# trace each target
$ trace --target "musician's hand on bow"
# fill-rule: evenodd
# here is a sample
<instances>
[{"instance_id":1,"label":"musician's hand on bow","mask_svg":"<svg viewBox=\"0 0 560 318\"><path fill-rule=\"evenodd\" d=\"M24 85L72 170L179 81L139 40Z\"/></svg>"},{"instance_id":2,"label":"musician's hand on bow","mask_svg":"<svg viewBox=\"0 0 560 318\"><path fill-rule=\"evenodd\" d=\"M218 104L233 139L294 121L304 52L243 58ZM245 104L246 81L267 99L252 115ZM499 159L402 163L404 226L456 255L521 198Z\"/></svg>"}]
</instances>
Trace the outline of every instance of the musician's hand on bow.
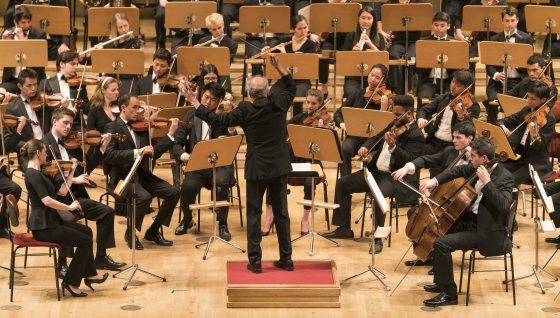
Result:
<instances>
[{"instance_id":1,"label":"musician's hand on bow","mask_svg":"<svg viewBox=\"0 0 560 318\"><path fill-rule=\"evenodd\" d=\"M417 121L417 122L419 129L421 129L425 128L428 123L428 120L423 118L419 118Z\"/></svg>"},{"instance_id":2,"label":"musician's hand on bow","mask_svg":"<svg viewBox=\"0 0 560 318\"><path fill-rule=\"evenodd\" d=\"M63 43L63 44L60 45L57 50L58 54L60 54L67 51L70 51L70 49L67 45Z\"/></svg>"},{"instance_id":3,"label":"musician's hand on bow","mask_svg":"<svg viewBox=\"0 0 560 318\"><path fill-rule=\"evenodd\" d=\"M18 119L18 124L16 128L16 132L21 135L24 128L26 124L27 120L28 119L24 116L20 116Z\"/></svg>"},{"instance_id":4,"label":"musician's hand on bow","mask_svg":"<svg viewBox=\"0 0 560 318\"><path fill-rule=\"evenodd\" d=\"M392 176L394 180L399 181L401 180L408 174L409 170L408 166L406 165L401 168L391 173L391 177Z\"/></svg>"},{"instance_id":5,"label":"musician's hand on bow","mask_svg":"<svg viewBox=\"0 0 560 318\"><path fill-rule=\"evenodd\" d=\"M141 147L140 152L143 153L145 155L152 156L154 152L154 150L153 146L146 146L142 148Z\"/></svg>"},{"instance_id":6,"label":"musician's hand on bow","mask_svg":"<svg viewBox=\"0 0 560 318\"><path fill-rule=\"evenodd\" d=\"M104 153L106 149L112 138L112 134L108 133L107 134L103 134L102 136L100 148Z\"/></svg>"},{"instance_id":7,"label":"musician's hand on bow","mask_svg":"<svg viewBox=\"0 0 560 318\"><path fill-rule=\"evenodd\" d=\"M64 97L62 97L61 100L61 107L68 107L70 104L70 100L68 98Z\"/></svg>"},{"instance_id":8,"label":"musician's hand on bow","mask_svg":"<svg viewBox=\"0 0 560 318\"><path fill-rule=\"evenodd\" d=\"M435 178L432 178L430 179L421 185L419 190L424 193L425 192L430 190L437 186L438 183L437 182Z\"/></svg>"},{"instance_id":9,"label":"musician's hand on bow","mask_svg":"<svg viewBox=\"0 0 560 318\"><path fill-rule=\"evenodd\" d=\"M358 151L358 155L362 158L365 158L368 154L368 149L364 147L360 147Z\"/></svg>"},{"instance_id":10,"label":"musician's hand on bow","mask_svg":"<svg viewBox=\"0 0 560 318\"><path fill-rule=\"evenodd\" d=\"M502 125L499 126L503 129L503 130L506 135L506 136L510 136L511 132L510 131L506 126Z\"/></svg>"},{"instance_id":11,"label":"musician's hand on bow","mask_svg":"<svg viewBox=\"0 0 560 318\"><path fill-rule=\"evenodd\" d=\"M77 201L78 200L74 201L69 205L68 206L69 211L82 210L82 208L79 202Z\"/></svg>"},{"instance_id":12,"label":"musician's hand on bow","mask_svg":"<svg viewBox=\"0 0 560 318\"><path fill-rule=\"evenodd\" d=\"M480 165L477 169L476 174L479 179L483 184L484 185L491 181L490 176L490 174L488 170L484 165Z\"/></svg>"},{"instance_id":13,"label":"musician's hand on bow","mask_svg":"<svg viewBox=\"0 0 560 318\"><path fill-rule=\"evenodd\" d=\"M169 128L168 134L172 136L174 136L176 131L178 127L179 119L177 118L171 118L171 124Z\"/></svg>"}]
</instances>

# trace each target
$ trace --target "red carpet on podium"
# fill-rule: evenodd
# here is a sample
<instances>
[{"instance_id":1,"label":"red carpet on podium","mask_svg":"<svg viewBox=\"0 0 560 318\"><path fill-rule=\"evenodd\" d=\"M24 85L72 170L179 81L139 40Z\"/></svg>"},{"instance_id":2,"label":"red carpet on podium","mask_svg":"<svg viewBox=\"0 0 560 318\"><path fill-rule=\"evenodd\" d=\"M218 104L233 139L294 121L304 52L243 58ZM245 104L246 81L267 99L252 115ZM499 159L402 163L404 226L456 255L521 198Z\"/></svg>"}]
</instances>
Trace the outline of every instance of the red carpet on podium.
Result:
<instances>
[{"instance_id":1,"label":"red carpet on podium","mask_svg":"<svg viewBox=\"0 0 560 318\"><path fill-rule=\"evenodd\" d=\"M263 272L259 274L255 274L246 269L247 261L242 262L227 262L227 284L261 284L265 285L269 284L273 285L280 284L310 285L314 284L321 285L330 285L334 284L332 266L330 261L294 261L295 270L291 272L280 269L274 267L272 262L264 262L262 265Z\"/></svg>"}]
</instances>

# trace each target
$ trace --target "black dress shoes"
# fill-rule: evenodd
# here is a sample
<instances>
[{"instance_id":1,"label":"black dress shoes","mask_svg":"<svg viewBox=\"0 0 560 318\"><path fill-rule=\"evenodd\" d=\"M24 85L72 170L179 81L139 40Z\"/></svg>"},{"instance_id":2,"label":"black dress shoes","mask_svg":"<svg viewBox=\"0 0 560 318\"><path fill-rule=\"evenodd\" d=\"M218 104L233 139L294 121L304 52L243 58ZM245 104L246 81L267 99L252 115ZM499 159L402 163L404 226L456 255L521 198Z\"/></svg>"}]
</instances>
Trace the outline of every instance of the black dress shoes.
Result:
<instances>
[{"instance_id":1,"label":"black dress shoes","mask_svg":"<svg viewBox=\"0 0 560 318\"><path fill-rule=\"evenodd\" d=\"M137 236L135 236L135 249L138 250L143 250L144 248L140 241L139 240ZM127 233L126 232L124 237L129 249L132 249L130 239L130 235Z\"/></svg>"},{"instance_id":2,"label":"black dress shoes","mask_svg":"<svg viewBox=\"0 0 560 318\"><path fill-rule=\"evenodd\" d=\"M106 273L99 279L94 279L84 278L84 284L88 287L93 291L94 291L94 288L90 285L95 284L99 284L104 283L107 279L109 275L110 274Z\"/></svg>"},{"instance_id":3,"label":"black dress shoes","mask_svg":"<svg viewBox=\"0 0 560 318\"><path fill-rule=\"evenodd\" d=\"M187 234L188 230L194 227L194 223L192 219L188 224L187 226L185 223L185 219L183 219L175 231L175 235L182 235Z\"/></svg>"},{"instance_id":4,"label":"black dress shoes","mask_svg":"<svg viewBox=\"0 0 560 318\"><path fill-rule=\"evenodd\" d=\"M321 235L327 238L353 239L354 235L353 231L349 228L346 228L340 227L333 231Z\"/></svg>"},{"instance_id":5,"label":"black dress shoes","mask_svg":"<svg viewBox=\"0 0 560 318\"><path fill-rule=\"evenodd\" d=\"M262 271L262 265L260 261L255 261L257 262L249 263L247 265L247 269L252 272L255 273L261 273Z\"/></svg>"},{"instance_id":6,"label":"black dress shoes","mask_svg":"<svg viewBox=\"0 0 560 318\"><path fill-rule=\"evenodd\" d=\"M95 268L98 269L111 270L116 271L125 266L126 266L126 263L122 262L116 262L108 255L104 255L106 256L99 257L95 259Z\"/></svg>"},{"instance_id":7,"label":"black dress shoes","mask_svg":"<svg viewBox=\"0 0 560 318\"><path fill-rule=\"evenodd\" d=\"M434 307L452 305L457 305L458 303L458 297L457 295L453 296L449 295L444 292L441 292L441 293L434 297L430 299L424 300L424 305L430 307Z\"/></svg>"},{"instance_id":8,"label":"black dress shoes","mask_svg":"<svg viewBox=\"0 0 560 318\"><path fill-rule=\"evenodd\" d=\"M282 260L274 261L273 263L274 267L286 270L287 271L293 271L294 269L294 265L292 260L290 259L288 260Z\"/></svg>"},{"instance_id":9,"label":"black dress shoes","mask_svg":"<svg viewBox=\"0 0 560 318\"><path fill-rule=\"evenodd\" d=\"M224 240L226 241L230 241L232 237L228 229L228 228L227 224L223 224L219 226L219 237Z\"/></svg>"},{"instance_id":10,"label":"black dress shoes","mask_svg":"<svg viewBox=\"0 0 560 318\"><path fill-rule=\"evenodd\" d=\"M58 276L60 279L64 279L67 273L68 269L68 265L65 263L58 262L57 266L58 272Z\"/></svg>"},{"instance_id":11,"label":"black dress shoes","mask_svg":"<svg viewBox=\"0 0 560 318\"><path fill-rule=\"evenodd\" d=\"M78 293L73 291L70 287L66 282L62 282L62 286L63 292L64 294L64 290L68 291L72 297L86 297L88 294L82 291Z\"/></svg>"},{"instance_id":12,"label":"black dress shoes","mask_svg":"<svg viewBox=\"0 0 560 318\"><path fill-rule=\"evenodd\" d=\"M158 245L163 246L171 246L173 245L173 241L167 240L164 238L162 234L158 231L159 232L153 233L146 232L146 233L144 237L145 240L153 242Z\"/></svg>"},{"instance_id":13,"label":"black dress shoes","mask_svg":"<svg viewBox=\"0 0 560 318\"><path fill-rule=\"evenodd\" d=\"M428 292L436 293L440 293L444 291L442 286L438 284L429 284L424 286L424 290Z\"/></svg>"},{"instance_id":14,"label":"black dress shoes","mask_svg":"<svg viewBox=\"0 0 560 318\"><path fill-rule=\"evenodd\" d=\"M404 262L405 265L408 266L433 266L433 260L432 258L428 258L426 261L418 260L409 260Z\"/></svg>"},{"instance_id":15,"label":"black dress shoes","mask_svg":"<svg viewBox=\"0 0 560 318\"><path fill-rule=\"evenodd\" d=\"M546 238L545 241L545 242L555 244L560 244L560 236L557 237L550 238Z\"/></svg>"}]
</instances>

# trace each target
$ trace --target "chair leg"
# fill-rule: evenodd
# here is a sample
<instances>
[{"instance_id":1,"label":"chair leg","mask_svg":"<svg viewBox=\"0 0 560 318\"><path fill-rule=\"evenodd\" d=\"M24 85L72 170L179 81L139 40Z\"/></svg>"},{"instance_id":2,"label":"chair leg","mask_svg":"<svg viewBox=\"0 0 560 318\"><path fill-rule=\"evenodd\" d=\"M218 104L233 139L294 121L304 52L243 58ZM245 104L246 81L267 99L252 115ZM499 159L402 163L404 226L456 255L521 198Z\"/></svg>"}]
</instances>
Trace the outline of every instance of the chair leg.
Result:
<instances>
[{"instance_id":1,"label":"chair leg","mask_svg":"<svg viewBox=\"0 0 560 318\"><path fill-rule=\"evenodd\" d=\"M24 262L24 267L26 270L27 266L28 252L28 247L25 247Z\"/></svg>"},{"instance_id":2,"label":"chair leg","mask_svg":"<svg viewBox=\"0 0 560 318\"><path fill-rule=\"evenodd\" d=\"M237 198L239 205L239 210L240 222L240 226L242 227L244 226L243 219L242 203L241 198L241 192L240 187L238 183L236 183L237 193Z\"/></svg>"},{"instance_id":3,"label":"chair leg","mask_svg":"<svg viewBox=\"0 0 560 318\"><path fill-rule=\"evenodd\" d=\"M54 266L55 280L57 292L57 297L59 302L61 299L60 290L59 277L58 273L57 254L56 249L52 248L50 248L52 251L54 256L53 258Z\"/></svg>"},{"instance_id":4,"label":"chair leg","mask_svg":"<svg viewBox=\"0 0 560 318\"><path fill-rule=\"evenodd\" d=\"M200 220L201 216L201 211L199 208L197 211L197 232L200 233L200 225L201 221ZM199 190L198 196L197 203L200 203L201 201L201 193Z\"/></svg>"},{"instance_id":5,"label":"chair leg","mask_svg":"<svg viewBox=\"0 0 560 318\"><path fill-rule=\"evenodd\" d=\"M399 231L399 207L397 202L395 205L395 213L396 229L396 233L400 232Z\"/></svg>"},{"instance_id":6,"label":"chair leg","mask_svg":"<svg viewBox=\"0 0 560 318\"><path fill-rule=\"evenodd\" d=\"M516 296L515 281L514 266L513 253L511 252L509 253L510 259L511 274L512 280L511 278L512 284L513 302L514 305L516 305Z\"/></svg>"},{"instance_id":7,"label":"chair leg","mask_svg":"<svg viewBox=\"0 0 560 318\"><path fill-rule=\"evenodd\" d=\"M458 291L460 294L462 290L462 288L463 275L464 269L465 255L465 251L462 251L461 269L460 272L460 281Z\"/></svg>"},{"instance_id":8,"label":"chair leg","mask_svg":"<svg viewBox=\"0 0 560 318\"><path fill-rule=\"evenodd\" d=\"M474 271L474 263L475 253L473 250L470 255L469 264L469 270L467 284L466 302L466 306L468 306L469 303L470 289L471 275Z\"/></svg>"},{"instance_id":9,"label":"chair leg","mask_svg":"<svg viewBox=\"0 0 560 318\"><path fill-rule=\"evenodd\" d=\"M507 254L504 254L504 265L505 283L506 293L509 292L508 289L508 271L507 258Z\"/></svg>"},{"instance_id":10,"label":"chair leg","mask_svg":"<svg viewBox=\"0 0 560 318\"><path fill-rule=\"evenodd\" d=\"M10 296L10 302L13 302L14 285L14 281L15 261L15 257L17 249L18 248L14 249L14 246L12 242L12 247L10 265L10 276L9 280Z\"/></svg>"},{"instance_id":11,"label":"chair leg","mask_svg":"<svg viewBox=\"0 0 560 318\"><path fill-rule=\"evenodd\" d=\"M525 193L524 191L520 191L521 193L522 198L522 202L523 216L527 216L526 209L526 202ZM532 219L532 216L531 217Z\"/></svg>"}]
</instances>

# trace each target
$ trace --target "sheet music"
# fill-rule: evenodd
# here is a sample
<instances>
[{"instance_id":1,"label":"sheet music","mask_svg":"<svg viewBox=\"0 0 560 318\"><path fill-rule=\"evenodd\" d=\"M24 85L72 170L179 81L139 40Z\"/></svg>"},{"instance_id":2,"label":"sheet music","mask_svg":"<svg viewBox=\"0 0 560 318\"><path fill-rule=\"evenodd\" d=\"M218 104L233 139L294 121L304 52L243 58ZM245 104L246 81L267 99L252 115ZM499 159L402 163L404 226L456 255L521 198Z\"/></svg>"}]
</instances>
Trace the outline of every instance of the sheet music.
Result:
<instances>
[{"instance_id":1,"label":"sheet music","mask_svg":"<svg viewBox=\"0 0 560 318\"><path fill-rule=\"evenodd\" d=\"M138 168L143 157L143 153L139 153L133 165L131 170L125 179L120 181L115 189L115 193L120 196L123 194L125 187L129 184L131 179L136 173L137 168Z\"/></svg>"},{"instance_id":2,"label":"sheet music","mask_svg":"<svg viewBox=\"0 0 560 318\"><path fill-rule=\"evenodd\" d=\"M291 163L292 167L292 170L295 172L307 172L311 171L311 163Z\"/></svg>"},{"instance_id":3,"label":"sheet music","mask_svg":"<svg viewBox=\"0 0 560 318\"><path fill-rule=\"evenodd\" d=\"M367 182L371 192L373 193L376 202L383 212L386 213L390 210L387 203L373 176L369 170L370 169L364 168L364 170L366 173L366 182Z\"/></svg>"},{"instance_id":4,"label":"sheet music","mask_svg":"<svg viewBox=\"0 0 560 318\"><path fill-rule=\"evenodd\" d=\"M538 192L543 202L543 204L546 209L548 214L554 212L554 208L551 196L547 196L542 183L537 173L531 164L529 164L529 169L531 177L533 181L534 185Z\"/></svg>"}]
</instances>

